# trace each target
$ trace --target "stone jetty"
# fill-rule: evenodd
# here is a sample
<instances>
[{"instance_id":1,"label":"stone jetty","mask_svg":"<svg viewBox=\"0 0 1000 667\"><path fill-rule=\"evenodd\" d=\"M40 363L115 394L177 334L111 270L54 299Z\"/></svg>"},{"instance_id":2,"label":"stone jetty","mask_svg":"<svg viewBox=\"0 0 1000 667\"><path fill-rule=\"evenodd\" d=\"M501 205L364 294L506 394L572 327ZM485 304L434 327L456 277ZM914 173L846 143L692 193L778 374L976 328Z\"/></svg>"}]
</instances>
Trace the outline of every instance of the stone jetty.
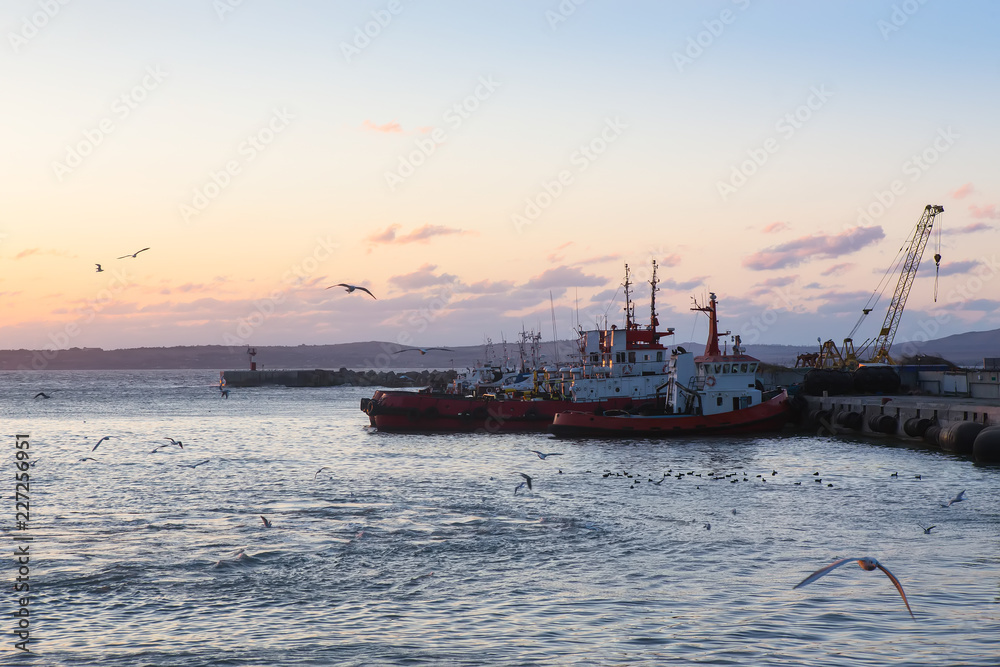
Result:
<instances>
[{"instance_id":1,"label":"stone jetty","mask_svg":"<svg viewBox=\"0 0 1000 667\"><path fill-rule=\"evenodd\" d=\"M343 367L338 370L230 370L222 371L226 386L232 388L277 385L292 387L367 386L374 386L395 388L431 386L442 389L456 377L456 371L427 370L398 373L394 371L352 370Z\"/></svg>"}]
</instances>

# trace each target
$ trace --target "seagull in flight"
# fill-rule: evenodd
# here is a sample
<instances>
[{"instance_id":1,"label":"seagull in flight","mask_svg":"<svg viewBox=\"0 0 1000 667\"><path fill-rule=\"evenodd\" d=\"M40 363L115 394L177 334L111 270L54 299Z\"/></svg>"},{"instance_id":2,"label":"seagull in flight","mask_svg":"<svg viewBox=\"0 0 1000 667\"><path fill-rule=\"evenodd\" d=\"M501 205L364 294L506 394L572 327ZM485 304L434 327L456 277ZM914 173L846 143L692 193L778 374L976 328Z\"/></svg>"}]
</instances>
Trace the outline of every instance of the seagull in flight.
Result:
<instances>
[{"instance_id":1,"label":"seagull in flight","mask_svg":"<svg viewBox=\"0 0 1000 667\"><path fill-rule=\"evenodd\" d=\"M519 490L526 486L530 491L532 488L532 481L531 477L523 473L519 473L520 475L525 481L520 483L515 489L515 496Z\"/></svg>"},{"instance_id":2,"label":"seagull in flight","mask_svg":"<svg viewBox=\"0 0 1000 667\"><path fill-rule=\"evenodd\" d=\"M95 264L96 268L96 272L102 272L104 271L101 264L97 263Z\"/></svg>"},{"instance_id":3,"label":"seagull in flight","mask_svg":"<svg viewBox=\"0 0 1000 667\"><path fill-rule=\"evenodd\" d=\"M529 450L536 454L538 458L544 460L546 457L556 455L564 455L561 453L544 453L540 451L536 450Z\"/></svg>"},{"instance_id":4,"label":"seagull in flight","mask_svg":"<svg viewBox=\"0 0 1000 667\"><path fill-rule=\"evenodd\" d=\"M194 464L180 464L185 467L194 468L198 467L200 465L210 462L210 458L205 460L201 461Z\"/></svg>"},{"instance_id":5,"label":"seagull in flight","mask_svg":"<svg viewBox=\"0 0 1000 667\"><path fill-rule=\"evenodd\" d=\"M966 491L962 490L954 497L948 500L947 503L941 503L941 507L950 507L952 504L966 500L965 495Z\"/></svg>"},{"instance_id":6,"label":"seagull in flight","mask_svg":"<svg viewBox=\"0 0 1000 667\"><path fill-rule=\"evenodd\" d=\"M322 466L314 475L314 480L318 474L324 470L332 470L332 468L328 466Z\"/></svg>"},{"instance_id":7,"label":"seagull in flight","mask_svg":"<svg viewBox=\"0 0 1000 667\"><path fill-rule=\"evenodd\" d=\"M46 393L39 391L33 398L37 399L38 398L40 397L44 399L52 398L47 394Z\"/></svg>"},{"instance_id":8,"label":"seagull in flight","mask_svg":"<svg viewBox=\"0 0 1000 667\"><path fill-rule=\"evenodd\" d=\"M923 527L922 525L918 524L917 525L922 528L924 534L930 534L932 529L936 527L937 526L933 525L928 527Z\"/></svg>"},{"instance_id":9,"label":"seagull in flight","mask_svg":"<svg viewBox=\"0 0 1000 667\"><path fill-rule=\"evenodd\" d=\"M404 348L393 353L398 354L402 352L414 351L418 351L421 355L425 355L429 351L433 350L448 351L454 351L450 348L436 347L429 347L427 348Z\"/></svg>"},{"instance_id":10,"label":"seagull in flight","mask_svg":"<svg viewBox=\"0 0 1000 667\"><path fill-rule=\"evenodd\" d=\"M872 571L877 568L885 573L892 582L900 594L911 616L915 618L909 605L904 591L902 585L892 573L874 558L870 557L865 557L861 558L845 558L837 560L829 565L818 570L807 577L793 588L798 588L814 581L840 566L851 561L856 561L863 570Z\"/></svg>"},{"instance_id":11,"label":"seagull in flight","mask_svg":"<svg viewBox=\"0 0 1000 667\"><path fill-rule=\"evenodd\" d=\"M176 445L183 449L183 445L182 442L169 437L165 437L164 439L169 440L171 445Z\"/></svg>"},{"instance_id":12,"label":"seagull in flight","mask_svg":"<svg viewBox=\"0 0 1000 667\"><path fill-rule=\"evenodd\" d=\"M261 518L263 523L266 528L271 528L272 526L272 522L262 515L260 515L260 519Z\"/></svg>"},{"instance_id":13,"label":"seagull in flight","mask_svg":"<svg viewBox=\"0 0 1000 667\"><path fill-rule=\"evenodd\" d=\"M104 436L96 443L92 449L92 452L95 451L98 447L103 441L111 439L111 436Z\"/></svg>"},{"instance_id":14,"label":"seagull in flight","mask_svg":"<svg viewBox=\"0 0 1000 667\"><path fill-rule=\"evenodd\" d=\"M360 290L365 292L369 294L373 299L377 299L368 289L362 286L358 286L342 283L325 288L330 289L334 287L344 287L349 294L356 290Z\"/></svg>"},{"instance_id":15,"label":"seagull in flight","mask_svg":"<svg viewBox=\"0 0 1000 667\"><path fill-rule=\"evenodd\" d=\"M132 258L136 258L138 254L142 252L151 249L148 247L135 252L135 253L125 255L117 258L118 259L128 258L130 257ZM100 267L100 265L97 266Z\"/></svg>"}]
</instances>

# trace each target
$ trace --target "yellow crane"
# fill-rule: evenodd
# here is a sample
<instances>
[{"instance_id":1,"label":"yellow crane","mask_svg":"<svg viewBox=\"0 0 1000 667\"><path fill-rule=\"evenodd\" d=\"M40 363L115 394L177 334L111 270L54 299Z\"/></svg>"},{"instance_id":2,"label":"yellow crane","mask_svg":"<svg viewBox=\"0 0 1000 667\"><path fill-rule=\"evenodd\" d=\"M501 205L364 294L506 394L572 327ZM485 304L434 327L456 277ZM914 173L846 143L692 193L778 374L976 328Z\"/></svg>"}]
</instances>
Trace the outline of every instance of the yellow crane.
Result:
<instances>
[{"instance_id":1,"label":"yellow crane","mask_svg":"<svg viewBox=\"0 0 1000 667\"><path fill-rule=\"evenodd\" d=\"M865 318L873 309L872 298L876 301L880 294L878 289L864 309L861 316L848 337L844 339L842 349L838 349L832 339L823 342L818 358L815 363L815 367L856 369L860 364L895 363L889 353L892 343L900 322L907 298L932 229L936 216L945 210L939 205L927 205L908 242L894 294L878 336L872 341L866 342L859 350L854 351L853 336ZM870 346L871 355L866 362L858 359ZM939 267L941 256L939 252L934 255L935 263Z\"/></svg>"}]
</instances>

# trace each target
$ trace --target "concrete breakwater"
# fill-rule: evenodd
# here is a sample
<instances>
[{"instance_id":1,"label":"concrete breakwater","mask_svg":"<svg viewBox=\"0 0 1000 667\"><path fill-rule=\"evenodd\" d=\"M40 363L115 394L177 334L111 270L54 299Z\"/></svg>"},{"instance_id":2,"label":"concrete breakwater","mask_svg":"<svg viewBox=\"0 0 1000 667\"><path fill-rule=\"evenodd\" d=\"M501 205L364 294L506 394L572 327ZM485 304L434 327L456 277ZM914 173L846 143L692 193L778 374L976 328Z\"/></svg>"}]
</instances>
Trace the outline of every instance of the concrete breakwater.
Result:
<instances>
[{"instance_id":1,"label":"concrete breakwater","mask_svg":"<svg viewBox=\"0 0 1000 667\"><path fill-rule=\"evenodd\" d=\"M914 396L807 396L800 394L793 399L800 412L800 424L808 428L817 428L819 432L840 435L854 434L877 437L889 437L913 441L919 441L952 453L974 456L978 463L1000 463L1000 401L983 399Z\"/></svg>"},{"instance_id":2,"label":"concrete breakwater","mask_svg":"<svg viewBox=\"0 0 1000 667\"><path fill-rule=\"evenodd\" d=\"M367 386L375 386L395 388L432 386L441 389L448 385L456 376L456 372L452 370L446 371L428 370L399 373L392 371L376 371L372 370L358 371L341 368L335 371L318 369L310 370L229 370L223 371L223 378L227 387L231 388L279 385L290 387Z\"/></svg>"}]
</instances>

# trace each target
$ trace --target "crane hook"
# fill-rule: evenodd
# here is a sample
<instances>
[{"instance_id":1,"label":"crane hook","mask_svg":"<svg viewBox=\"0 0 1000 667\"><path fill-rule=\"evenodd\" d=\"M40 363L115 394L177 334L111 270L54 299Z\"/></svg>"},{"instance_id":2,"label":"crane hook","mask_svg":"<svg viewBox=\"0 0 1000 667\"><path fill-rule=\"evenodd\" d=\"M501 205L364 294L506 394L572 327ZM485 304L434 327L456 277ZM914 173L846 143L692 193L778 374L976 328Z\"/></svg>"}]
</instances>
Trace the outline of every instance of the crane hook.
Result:
<instances>
[{"instance_id":1,"label":"crane hook","mask_svg":"<svg viewBox=\"0 0 1000 667\"><path fill-rule=\"evenodd\" d=\"M934 301L936 304L938 292L938 280L940 265L941 256L940 253L935 253L934 258L936 267L935 271L934 294Z\"/></svg>"}]
</instances>

